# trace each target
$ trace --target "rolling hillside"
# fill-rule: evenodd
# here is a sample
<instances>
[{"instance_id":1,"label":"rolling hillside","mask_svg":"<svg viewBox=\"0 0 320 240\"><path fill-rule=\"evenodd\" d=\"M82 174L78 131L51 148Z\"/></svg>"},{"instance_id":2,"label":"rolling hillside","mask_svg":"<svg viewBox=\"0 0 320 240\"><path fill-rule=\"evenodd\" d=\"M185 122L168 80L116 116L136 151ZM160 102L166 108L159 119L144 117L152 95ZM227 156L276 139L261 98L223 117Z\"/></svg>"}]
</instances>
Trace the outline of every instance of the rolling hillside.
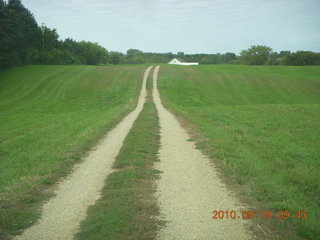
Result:
<instances>
[{"instance_id":1,"label":"rolling hillside","mask_svg":"<svg viewBox=\"0 0 320 240\"><path fill-rule=\"evenodd\" d=\"M168 108L194 125L195 130L201 133L201 137L194 136L198 142L198 146L214 159L226 177L226 181L240 183L240 186L250 186L240 190L240 193L257 200L261 206L259 210L269 210L276 214L279 210L291 212L290 221L299 235L311 239L315 239L320 235L318 218L320 211L320 186L319 182L320 162L320 67L252 66L212 65L195 67L163 66L160 73L159 86L165 103ZM276 221L271 222L277 225L280 233L288 230L287 224L280 220L281 224ZM308 211L308 219L302 219L295 216L298 211Z\"/></svg>"},{"instance_id":2,"label":"rolling hillside","mask_svg":"<svg viewBox=\"0 0 320 240\"><path fill-rule=\"evenodd\" d=\"M43 190L68 173L75 162L79 161L85 152L96 143L98 139L110 129L127 113L135 106L140 88L144 66L108 66L104 67L90 66L27 66L0 72L0 172L0 232L13 232L32 223L39 213L35 209L39 201L47 198L51 193Z\"/></svg>"},{"instance_id":3,"label":"rolling hillside","mask_svg":"<svg viewBox=\"0 0 320 240\"><path fill-rule=\"evenodd\" d=\"M190 131L199 148L212 158L221 171L221 176L229 187L236 190L246 203L257 213L264 211L271 211L274 218L256 220L263 228L270 229L270 237L280 236L285 239L289 239L296 234L306 239L318 239L320 226L317 217L320 212L320 188L318 176L320 171L320 67L310 67L219 65L187 67L163 65L159 73L159 89L164 105L176 114ZM80 161L105 133L112 128L136 105L145 66L132 65L124 66L27 66L0 72L0 238L6 238L33 224L39 216L39 210L42 203L52 195L52 185L69 173L75 163ZM103 213L99 204L92 211L91 219L100 221L95 216ZM147 117L155 116L155 111L147 106L141 121ZM278 210L291 212L288 220L277 217ZM144 135L133 134L130 141L138 144ZM148 129L151 138L157 131L155 117L154 128ZM135 131L140 132L146 123L141 123ZM133 151L129 151L128 159L131 165ZM149 145L148 149L154 151L158 147ZM107 178L106 186L114 186ZM108 195L111 200L119 196ZM116 184L115 191L119 190Z\"/></svg>"}]
</instances>

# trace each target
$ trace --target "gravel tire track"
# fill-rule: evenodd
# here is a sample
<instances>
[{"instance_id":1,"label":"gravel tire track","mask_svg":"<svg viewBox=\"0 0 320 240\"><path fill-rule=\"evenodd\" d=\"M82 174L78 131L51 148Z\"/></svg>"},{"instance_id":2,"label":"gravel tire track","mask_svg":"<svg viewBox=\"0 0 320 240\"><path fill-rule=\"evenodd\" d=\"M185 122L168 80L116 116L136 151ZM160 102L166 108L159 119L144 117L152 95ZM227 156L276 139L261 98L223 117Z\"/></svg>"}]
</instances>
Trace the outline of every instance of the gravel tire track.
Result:
<instances>
[{"instance_id":1,"label":"gravel tire track","mask_svg":"<svg viewBox=\"0 0 320 240\"><path fill-rule=\"evenodd\" d=\"M100 197L100 191L104 185L105 178L112 172L112 165L122 146L124 140L131 128L134 122L143 108L146 96L146 81L152 66L145 70L142 86L137 106L134 111L130 113L100 141L95 150L91 151L84 161L74 167L74 171L67 177L59 183L55 192L55 196L43 205L41 218L37 224L25 230L21 236L16 236L16 240L66 240L73 239L74 234L79 230L79 224L86 216L86 211L88 207L96 202Z\"/></svg>"},{"instance_id":2,"label":"gravel tire track","mask_svg":"<svg viewBox=\"0 0 320 240\"><path fill-rule=\"evenodd\" d=\"M181 126L175 117L163 107L157 87L157 79L159 67L158 65L153 72L153 99L159 115L160 120L161 144L159 152L159 157L160 161L156 166L157 170L163 171L157 183L157 197L160 208L160 219L166 222L165 226L161 228L158 234L158 239L163 240L171 240L175 239L180 240L197 239L205 240L216 239L220 240L225 239L254 239L252 233L248 232L243 220L239 219L212 219L212 210L219 210L228 211L235 210L238 214L242 207L235 196L228 192L225 186L220 180L216 170L208 158L200 151L196 149L194 142L187 141L190 139L187 133Z\"/></svg>"}]
</instances>

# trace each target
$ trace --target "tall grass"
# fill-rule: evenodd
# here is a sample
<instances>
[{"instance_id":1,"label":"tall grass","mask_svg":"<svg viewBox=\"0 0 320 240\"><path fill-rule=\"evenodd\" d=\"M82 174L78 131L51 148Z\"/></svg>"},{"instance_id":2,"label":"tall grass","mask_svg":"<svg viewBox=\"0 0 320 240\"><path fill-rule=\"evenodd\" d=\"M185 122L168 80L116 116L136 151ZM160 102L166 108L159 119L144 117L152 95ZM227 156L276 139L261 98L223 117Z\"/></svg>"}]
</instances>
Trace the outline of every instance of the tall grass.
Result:
<instances>
[{"instance_id":1,"label":"tall grass","mask_svg":"<svg viewBox=\"0 0 320 240\"><path fill-rule=\"evenodd\" d=\"M206 140L198 142L198 146L203 149L213 158L218 159L217 163L228 178L232 178L239 183L249 186L253 190L249 193L259 201L266 210L288 210L293 215L288 221L294 227L297 234L308 239L319 239L320 233L320 183L319 179L320 163L320 67L254 66L214 65L212 66L185 67L175 66L163 66L160 72L159 85L162 96L166 105L176 113L200 128L198 130ZM293 216L299 210L308 211L308 219L301 219ZM284 224L279 224L280 231L285 232L288 226Z\"/></svg>"}]
</instances>

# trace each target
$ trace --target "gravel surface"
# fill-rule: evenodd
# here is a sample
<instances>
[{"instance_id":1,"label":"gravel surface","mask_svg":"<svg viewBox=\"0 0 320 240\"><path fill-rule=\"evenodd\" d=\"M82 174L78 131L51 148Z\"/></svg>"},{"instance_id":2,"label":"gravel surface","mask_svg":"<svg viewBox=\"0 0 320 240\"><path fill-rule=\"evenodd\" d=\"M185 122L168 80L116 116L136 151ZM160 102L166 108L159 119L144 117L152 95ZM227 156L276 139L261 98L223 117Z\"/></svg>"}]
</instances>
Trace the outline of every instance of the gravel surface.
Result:
<instances>
[{"instance_id":1,"label":"gravel surface","mask_svg":"<svg viewBox=\"0 0 320 240\"><path fill-rule=\"evenodd\" d=\"M152 67L149 67L144 74L142 87L139 98L137 107L120 122L114 129L109 132L83 162L75 166L74 171L69 176L59 183L55 192L55 196L46 203L43 207L41 218L37 224L25 230L21 236L18 236L14 239L43 240L71 240L79 228L79 224L86 216L86 212L87 208L100 198L100 191L104 185L105 178L112 172L112 165L122 145L124 140L143 107L146 95L146 79Z\"/></svg>"},{"instance_id":2,"label":"gravel surface","mask_svg":"<svg viewBox=\"0 0 320 240\"><path fill-rule=\"evenodd\" d=\"M170 240L175 239L180 240L197 239L206 240L215 239L219 240L228 239L254 239L252 233L248 232L244 222L251 220L231 219L212 219L212 210L218 210L229 211L234 210L239 213L242 206L234 195L228 192L224 184L220 181L215 168L209 160L203 153L196 149L194 142L188 141L190 138L174 116L164 108L161 102L157 86L157 78L159 67L158 65L155 69L153 77L154 84L153 97L160 118L161 136L161 146L159 152L160 161L156 166L157 169L163 172L160 179L157 184L157 197L160 208L160 219L166 221L166 226L159 230L158 239L163 240Z\"/></svg>"}]
</instances>

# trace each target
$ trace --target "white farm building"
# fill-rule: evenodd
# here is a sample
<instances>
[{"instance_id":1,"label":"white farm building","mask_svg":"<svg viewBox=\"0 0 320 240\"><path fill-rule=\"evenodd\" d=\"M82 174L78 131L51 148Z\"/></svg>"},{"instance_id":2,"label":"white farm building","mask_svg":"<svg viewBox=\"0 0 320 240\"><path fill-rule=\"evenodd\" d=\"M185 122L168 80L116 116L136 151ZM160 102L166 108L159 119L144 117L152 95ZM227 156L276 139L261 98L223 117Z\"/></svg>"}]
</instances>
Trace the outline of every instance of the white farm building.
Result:
<instances>
[{"instance_id":1,"label":"white farm building","mask_svg":"<svg viewBox=\"0 0 320 240\"><path fill-rule=\"evenodd\" d=\"M172 64L183 65L199 65L199 63L195 62L185 62L181 59L179 58L175 58L171 60L168 64Z\"/></svg>"}]
</instances>

